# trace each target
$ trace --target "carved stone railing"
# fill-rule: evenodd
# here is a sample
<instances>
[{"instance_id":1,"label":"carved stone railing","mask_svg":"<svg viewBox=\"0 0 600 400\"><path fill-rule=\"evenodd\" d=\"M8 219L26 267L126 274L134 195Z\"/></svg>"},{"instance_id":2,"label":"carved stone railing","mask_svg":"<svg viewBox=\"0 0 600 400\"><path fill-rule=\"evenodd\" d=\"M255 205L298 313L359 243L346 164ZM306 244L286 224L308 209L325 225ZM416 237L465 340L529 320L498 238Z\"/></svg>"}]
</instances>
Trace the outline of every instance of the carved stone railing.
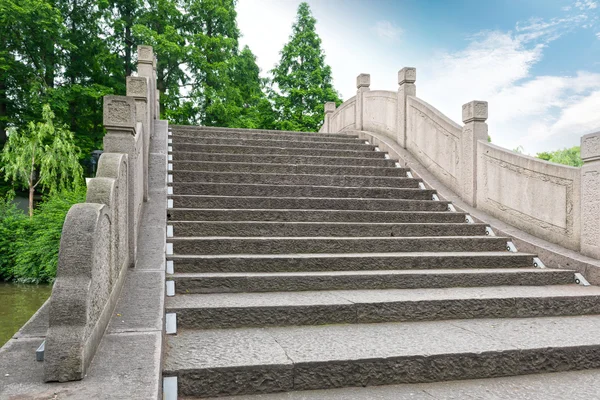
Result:
<instances>
[{"instance_id":1,"label":"carved stone railing","mask_svg":"<svg viewBox=\"0 0 600 400\"><path fill-rule=\"evenodd\" d=\"M143 204L148 198L148 171L149 143L157 113L158 94L156 90L156 61L151 46L138 46L138 77L127 77L127 96L105 96L103 109L104 123L107 133L104 138L104 152L100 158L97 175L88 182L86 203L74 205L68 212L63 228L60 245L57 274L50 300L49 326L46 338L44 361L44 377L46 381L67 381L83 379L107 326L120 294L128 267L135 267L137 252L137 240Z\"/></svg>"},{"instance_id":2,"label":"carved stone railing","mask_svg":"<svg viewBox=\"0 0 600 400\"><path fill-rule=\"evenodd\" d=\"M600 133L587 135L582 138L581 151L584 167L576 168L548 162L513 152L487 143L488 129L486 122L488 115L488 103L483 101L472 101L462 106L462 126L456 123L416 96L416 69L403 67L398 73L398 91L370 91L370 75L362 74L357 77L357 94L336 108L334 103L326 103L325 123L319 132L330 133L355 130L374 133L391 140L409 152L434 176L469 205L481 209L487 213L532 235L595 258L600 258L600 154Z\"/></svg>"}]
</instances>

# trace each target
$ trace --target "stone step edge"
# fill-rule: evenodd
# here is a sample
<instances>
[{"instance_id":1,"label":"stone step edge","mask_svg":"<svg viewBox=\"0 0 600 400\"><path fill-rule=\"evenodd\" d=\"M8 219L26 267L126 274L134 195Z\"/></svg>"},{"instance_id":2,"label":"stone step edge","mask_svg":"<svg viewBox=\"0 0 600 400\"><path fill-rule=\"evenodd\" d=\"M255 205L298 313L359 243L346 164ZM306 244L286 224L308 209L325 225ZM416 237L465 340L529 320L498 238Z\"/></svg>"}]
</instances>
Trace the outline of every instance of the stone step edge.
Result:
<instances>
[{"instance_id":1,"label":"stone step edge","mask_svg":"<svg viewBox=\"0 0 600 400\"><path fill-rule=\"evenodd\" d=\"M383 166L375 166L332 164L313 164L291 163L264 163L242 162L228 162L210 161L188 160L169 160L169 163L173 164L174 168L179 163L190 163L216 165L225 165L237 167L238 166L249 166L272 167L276 168L283 167L290 167L325 168L335 168L337 169L352 168L368 170L398 170L401 172L407 172L411 169L407 167ZM218 171L210 170L206 172L220 172ZM216 154L214 153L204 153L207 154ZM332 157L324 157L328 159ZM343 159L347 157L339 157ZM363 175L367 177L371 175ZM201 171L199 170L191 170L194 171Z\"/></svg>"},{"instance_id":2,"label":"stone step edge","mask_svg":"<svg viewBox=\"0 0 600 400\"><path fill-rule=\"evenodd\" d=\"M355 153L357 154L366 153L373 154L375 150L364 150L366 151L357 150L337 149L321 148L317 149L313 148L292 148L294 147L287 148L279 146L256 146L240 145L210 144L176 143L179 146L198 146L214 148L222 147L246 149L251 149L260 151L260 149L281 150L291 150L301 152L305 152L308 154L299 154L299 155L308 155L316 150L334 153ZM265 155L274 154L269 152L262 153L233 153L236 154L244 154ZM383 151L376 152L383 157L388 153ZM175 152L170 148L174 145L172 143L168 152L171 153Z\"/></svg>"},{"instance_id":3,"label":"stone step edge","mask_svg":"<svg viewBox=\"0 0 600 400\"><path fill-rule=\"evenodd\" d=\"M315 178L315 179L324 178L333 178L342 179L346 178L353 179L362 179L366 180L371 179L377 179L394 181L395 180L408 181L423 182L422 179L404 176L389 176L367 175L355 175L323 174L303 174L285 173L285 176ZM177 172L177 173L202 174L211 174L221 176L236 176L240 175L240 172L227 171L195 170L180 169L174 168L168 172L170 173ZM243 172L243 176L261 176L266 178L270 177L281 176L281 173L271 172ZM314 185L318 187L323 185Z\"/></svg>"},{"instance_id":4,"label":"stone step edge","mask_svg":"<svg viewBox=\"0 0 600 400\"><path fill-rule=\"evenodd\" d=\"M174 135L172 143L185 144L218 145L229 145L227 142L223 143L199 143L199 141L210 141L221 140L241 143L238 145L253 147L251 143L260 141L265 142L274 142L272 146L287 148L286 145L289 143L318 144L324 147L329 147L349 145L359 147L370 148L372 152L377 146L360 139L350 142L327 141L326 138L320 138L321 140L306 140L302 141L296 140L290 140L271 138L238 138L216 137L202 137L184 136ZM267 147L271 147L268 144ZM302 148L299 145L298 148Z\"/></svg>"},{"instance_id":5,"label":"stone step edge","mask_svg":"<svg viewBox=\"0 0 600 400\"><path fill-rule=\"evenodd\" d=\"M245 154L239 153L225 153L194 151L181 151L180 150L170 153L180 154L200 154L214 156L218 155L229 156L248 157L255 156L279 158L287 158L292 157L297 158L301 157L315 159L329 159L354 160L366 160L370 161L375 160L381 161L382 160L390 162L395 162L395 160L382 158L381 159L369 157L354 157L332 156L299 155L295 155L263 154L259 154L249 153ZM174 160L177 161L192 162L198 160ZM325 165L341 165L339 164L322 164ZM316 165L314 164L298 164L301 165ZM381 167L372 167L376 169ZM200 162L208 162L206 161L197 161ZM272 163L276 165L280 163Z\"/></svg>"},{"instance_id":6,"label":"stone step edge","mask_svg":"<svg viewBox=\"0 0 600 400\"><path fill-rule=\"evenodd\" d=\"M512 257L516 256L529 257L537 257L535 253L519 252L517 253L505 251L461 252L394 252L384 253L380 252L366 253L310 253L288 254L230 254L208 255L186 255L182 254L176 255L167 255L167 259L172 260L215 259L223 258L226 259L236 258L249 259L284 259L303 258L307 259L314 258L377 258L400 257L406 258L427 257L439 258L444 257L487 257L491 256Z\"/></svg>"},{"instance_id":7,"label":"stone step edge","mask_svg":"<svg viewBox=\"0 0 600 400\"><path fill-rule=\"evenodd\" d=\"M260 129L238 128L217 127L185 125L178 125L170 124L171 131L182 130L213 131L253 133L291 134L296 135L307 135L339 137L358 138L358 135L352 135L328 133L297 131L276 130Z\"/></svg>"}]
</instances>

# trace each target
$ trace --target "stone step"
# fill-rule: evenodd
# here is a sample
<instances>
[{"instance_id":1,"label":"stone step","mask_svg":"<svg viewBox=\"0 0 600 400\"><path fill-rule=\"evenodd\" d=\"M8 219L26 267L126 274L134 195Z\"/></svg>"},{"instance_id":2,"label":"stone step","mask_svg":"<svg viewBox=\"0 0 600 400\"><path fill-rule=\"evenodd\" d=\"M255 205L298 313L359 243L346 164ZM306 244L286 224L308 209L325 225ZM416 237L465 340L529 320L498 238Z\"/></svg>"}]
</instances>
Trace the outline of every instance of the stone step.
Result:
<instances>
[{"instance_id":1,"label":"stone step","mask_svg":"<svg viewBox=\"0 0 600 400\"><path fill-rule=\"evenodd\" d=\"M321 134L317 135L297 133L293 134L285 133L266 133L242 132L234 132L219 130L209 130L193 131L186 129L175 129L172 133L173 138L181 137L184 138L202 138L235 139L242 140L246 139L265 140L276 140L299 141L307 142L310 141L322 141L344 143L364 143L365 141L360 139L356 136L334 136L326 134Z\"/></svg>"},{"instance_id":2,"label":"stone step","mask_svg":"<svg viewBox=\"0 0 600 400\"><path fill-rule=\"evenodd\" d=\"M179 151L193 152L216 153L249 154L255 154L259 155L266 154L296 156L294 155L307 156L349 157L355 157L383 159L386 153L377 151L339 150L334 149L296 148L283 148L274 146L270 147L266 146L223 145L208 145L190 144L174 143L171 145L173 154Z\"/></svg>"},{"instance_id":3,"label":"stone step","mask_svg":"<svg viewBox=\"0 0 600 400\"><path fill-rule=\"evenodd\" d=\"M416 187L410 188L353 187L301 185L271 184L216 183L212 182L178 182L176 177L172 185L174 195L198 195L255 197L268 198L274 197L281 198L294 198L298 200L302 198L315 198L364 199L368 201L385 200L389 201L402 199L423 200L431 200L435 190L422 190ZM408 185L411 181L405 181Z\"/></svg>"},{"instance_id":4,"label":"stone step","mask_svg":"<svg viewBox=\"0 0 600 400\"><path fill-rule=\"evenodd\" d=\"M496 252L476 251L478 252L430 252L372 253L324 254L245 255L168 255L168 259L173 262L174 270L179 273L216 272L265 272L352 271L385 270L419 270L442 269L477 269L500 268L531 268L534 264L535 255L526 253L515 253L506 251Z\"/></svg>"},{"instance_id":5,"label":"stone step","mask_svg":"<svg viewBox=\"0 0 600 400\"><path fill-rule=\"evenodd\" d=\"M351 143L335 141L330 141L326 138L322 138L318 141L312 140L308 141L288 140L277 138L266 139L250 138L241 139L239 138L217 138L195 137L174 135L172 138L172 143L178 145L194 144L195 145L219 145L230 146L235 145L257 147L268 147L314 149L344 150L363 151L374 151L377 146L365 143L365 141L355 140Z\"/></svg>"},{"instance_id":6,"label":"stone step","mask_svg":"<svg viewBox=\"0 0 600 400\"><path fill-rule=\"evenodd\" d=\"M175 282L175 289L177 294L198 293L272 292L290 291L400 289L467 287L500 286L517 285L530 286L561 285L573 283L574 271L532 268L522 269L466 269L444 270L402 270L356 271L297 272L275 273L176 273L166 278Z\"/></svg>"},{"instance_id":7,"label":"stone step","mask_svg":"<svg viewBox=\"0 0 600 400\"><path fill-rule=\"evenodd\" d=\"M252 221L178 221L169 223L173 228L173 236L179 237L219 236L268 237L307 237L311 236L328 237L400 237L423 236L481 236L486 234L486 224L454 223L406 223L402 224L394 223L358 223L336 222L331 223L321 222L274 222Z\"/></svg>"},{"instance_id":8,"label":"stone step","mask_svg":"<svg viewBox=\"0 0 600 400\"><path fill-rule=\"evenodd\" d=\"M214 183L227 184L231 183L273 185L300 185L346 187L380 188L384 187L395 188L418 188L420 180L403 176L398 177L353 175L296 174L233 172L188 171L175 168L170 172L173 177L173 181L178 183L182 182L203 183L209 182Z\"/></svg>"},{"instance_id":9,"label":"stone step","mask_svg":"<svg viewBox=\"0 0 600 400\"><path fill-rule=\"evenodd\" d=\"M168 210L168 217L170 221L252 221L303 222L358 222L381 223L460 223L465 222L466 214L457 212L439 211L432 212L424 211L379 211L337 210L267 209L199 209L176 208Z\"/></svg>"},{"instance_id":10,"label":"stone step","mask_svg":"<svg viewBox=\"0 0 600 400\"><path fill-rule=\"evenodd\" d=\"M242 293L188 294L165 298L166 313L177 313L177 329L213 329L250 327L305 325L346 324L423 321L477 318L516 318L600 314L600 287L584 287L573 284L552 286L501 286L479 287L399 289Z\"/></svg>"},{"instance_id":11,"label":"stone step","mask_svg":"<svg viewBox=\"0 0 600 400\"><path fill-rule=\"evenodd\" d=\"M271 197L234 195L228 196L196 195L175 195L171 196L174 208L232 208L237 209L241 208L258 209L300 209L343 210L386 211L446 211L449 203L440 201L424 200L398 199L350 198L302 197ZM394 189L406 191L415 189Z\"/></svg>"},{"instance_id":12,"label":"stone step","mask_svg":"<svg viewBox=\"0 0 600 400\"><path fill-rule=\"evenodd\" d=\"M270 134L290 136L311 137L351 138L358 138L357 134L331 133L305 132L295 131L273 130L257 129L235 128L214 127L204 126L169 125L171 133L184 132L198 134L203 134L209 132L213 132L223 134L234 134L238 133L253 134Z\"/></svg>"},{"instance_id":13,"label":"stone step","mask_svg":"<svg viewBox=\"0 0 600 400\"><path fill-rule=\"evenodd\" d=\"M244 173L290 174L319 175L339 175L362 176L375 176L406 177L406 173L410 170L407 168L359 166L347 165L334 166L330 165L317 165L258 163L228 162L179 161L172 161L174 170L187 171L202 171Z\"/></svg>"},{"instance_id":14,"label":"stone step","mask_svg":"<svg viewBox=\"0 0 600 400\"><path fill-rule=\"evenodd\" d=\"M394 167L396 162L395 160L380 158L326 156L300 155L253 154L214 153L199 151L189 151L179 150L170 155L174 162L181 161L201 161L231 163L259 163L280 164L287 165L291 164L314 165L330 165L353 166L386 167Z\"/></svg>"},{"instance_id":15,"label":"stone step","mask_svg":"<svg viewBox=\"0 0 600 400\"><path fill-rule=\"evenodd\" d=\"M377 252L454 252L501 251L506 248L508 238L504 237L476 236L448 236L446 237L340 237L335 238L325 237L263 237L259 238L249 237L209 237L187 238L168 238L167 242L172 243L174 255L223 255L246 254L314 254L319 253L334 254L356 252L360 253Z\"/></svg>"},{"instance_id":16,"label":"stone step","mask_svg":"<svg viewBox=\"0 0 600 400\"><path fill-rule=\"evenodd\" d=\"M396 323L232 329L204 331L182 330L175 336L167 336L164 376L178 376L179 396L196 396L203 397L353 387L485 378L593 368L600 368L600 347L597 336L600 326L600 316L489 319ZM520 398L521 387L512 387L512 398ZM493 391L485 390L483 398L493 398ZM577 387L573 387L569 398L577 398ZM455 399L472 398L461 391ZM345 399L358 397L309 397ZM549 312L541 306L539 312ZM406 397L384 397L398 399ZM379 397L359 397L373 399Z\"/></svg>"}]
</instances>

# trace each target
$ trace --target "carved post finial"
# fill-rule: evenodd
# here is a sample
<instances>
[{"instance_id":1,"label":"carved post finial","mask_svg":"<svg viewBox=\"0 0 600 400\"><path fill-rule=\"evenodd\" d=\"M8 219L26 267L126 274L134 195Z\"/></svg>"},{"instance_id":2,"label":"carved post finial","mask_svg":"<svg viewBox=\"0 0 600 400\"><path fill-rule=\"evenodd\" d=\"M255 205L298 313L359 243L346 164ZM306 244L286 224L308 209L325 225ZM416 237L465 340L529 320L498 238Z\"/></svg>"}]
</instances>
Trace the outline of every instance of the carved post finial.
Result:
<instances>
[{"instance_id":1,"label":"carved post finial","mask_svg":"<svg viewBox=\"0 0 600 400\"><path fill-rule=\"evenodd\" d=\"M324 132L327 133L332 133L331 128L331 115L335 112L336 106L335 102L326 102L324 105L324 123L323 121L324 128Z\"/></svg>"},{"instance_id":2,"label":"carved post finial","mask_svg":"<svg viewBox=\"0 0 600 400\"><path fill-rule=\"evenodd\" d=\"M363 130L364 110L364 92L369 91L370 89L370 74L362 73L356 77L356 82L357 90L355 110L355 126L357 130Z\"/></svg>"},{"instance_id":3,"label":"carved post finial","mask_svg":"<svg viewBox=\"0 0 600 400\"><path fill-rule=\"evenodd\" d=\"M416 87L415 83L416 79L416 68L412 67L405 67L398 71L398 78L397 109L397 142L404 148L406 148L407 138L408 133L407 128L407 117L408 113L407 98L410 96L416 96Z\"/></svg>"},{"instance_id":4,"label":"carved post finial","mask_svg":"<svg viewBox=\"0 0 600 400\"><path fill-rule=\"evenodd\" d=\"M464 123L468 123L474 121L485 122L488 117L488 103L485 101L479 101L475 100L462 105L462 119Z\"/></svg>"},{"instance_id":5,"label":"carved post finial","mask_svg":"<svg viewBox=\"0 0 600 400\"><path fill-rule=\"evenodd\" d=\"M109 134L110 133L129 133L135 136L136 118L136 109L135 98L128 96L120 96L108 95L103 97L103 123Z\"/></svg>"},{"instance_id":6,"label":"carved post finial","mask_svg":"<svg viewBox=\"0 0 600 400\"><path fill-rule=\"evenodd\" d=\"M370 74L362 73L357 76L356 83L357 89L364 88L369 88L370 86Z\"/></svg>"}]
</instances>

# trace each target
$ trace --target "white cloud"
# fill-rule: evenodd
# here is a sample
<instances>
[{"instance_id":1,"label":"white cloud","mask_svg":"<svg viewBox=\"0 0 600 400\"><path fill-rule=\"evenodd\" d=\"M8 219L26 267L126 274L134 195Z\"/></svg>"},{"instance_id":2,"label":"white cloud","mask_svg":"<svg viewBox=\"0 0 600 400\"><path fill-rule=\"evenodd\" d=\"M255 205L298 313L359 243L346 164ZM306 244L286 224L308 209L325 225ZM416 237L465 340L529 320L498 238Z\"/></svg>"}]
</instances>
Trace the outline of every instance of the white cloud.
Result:
<instances>
[{"instance_id":1,"label":"white cloud","mask_svg":"<svg viewBox=\"0 0 600 400\"><path fill-rule=\"evenodd\" d=\"M598 5L597 1L589 0L581 0L574 3L575 7L581 10L587 10L596 9Z\"/></svg>"},{"instance_id":2,"label":"white cloud","mask_svg":"<svg viewBox=\"0 0 600 400\"><path fill-rule=\"evenodd\" d=\"M379 38L390 40L395 40L399 39L403 32L403 30L392 23L392 22L383 20L385 21L377 21L373 29Z\"/></svg>"},{"instance_id":3,"label":"white cloud","mask_svg":"<svg viewBox=\"0 0 600 400\"><path fill-rule=\"evenodd\" d=\"M598 32L594 35L600 40L600 32Z\"/></svg>"}]
</instances>

